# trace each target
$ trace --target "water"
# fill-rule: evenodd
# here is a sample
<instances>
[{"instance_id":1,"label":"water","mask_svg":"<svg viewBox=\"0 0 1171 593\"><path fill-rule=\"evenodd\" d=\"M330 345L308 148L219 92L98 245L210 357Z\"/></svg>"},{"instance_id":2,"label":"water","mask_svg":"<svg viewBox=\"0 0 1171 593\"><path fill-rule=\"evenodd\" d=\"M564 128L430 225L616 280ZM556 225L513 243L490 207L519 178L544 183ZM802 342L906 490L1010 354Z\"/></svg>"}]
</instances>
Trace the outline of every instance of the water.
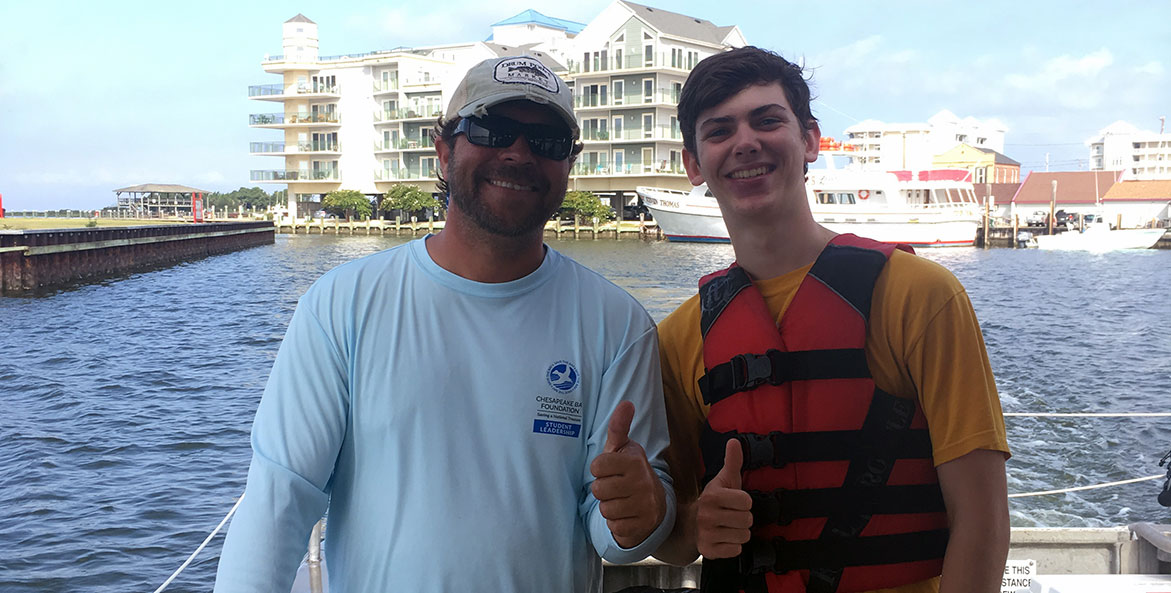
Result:
<instances>
[{"instance_id":1,"label":"water","mask_svg":"<svg viewBox=\"0 0 1171 593\"><path fill-rule=\"evenodd\" d=\"M279 235L275 244L29 298L0 298L0 492L0 592L155 590L216 526L243 489L249 457L248 432L265 380L297 298L318 275L338 264L403 242L395 238ZM1166 389L1171 383L1171 251L1092 254L1003 250L952 249L920 252L951 269L967 287L981 321L1005 412L1171 411ZM1014 456L1008 463L1010 492L1027 492L1092 484L1158 474L1158 457L1171 446L1171 419L1007 419ZM627 289L659 320L694 292L697 276L732 261L731 246L607 240L554 241L553 245ZM1155 502L1162 481L1148 481L1121 487L1011 500L1014 526L1108 526L1140 521L1169 522L1171 514ZM223 536L218 536L167 591L209 591Z\"/></svg>"}]
</instances>

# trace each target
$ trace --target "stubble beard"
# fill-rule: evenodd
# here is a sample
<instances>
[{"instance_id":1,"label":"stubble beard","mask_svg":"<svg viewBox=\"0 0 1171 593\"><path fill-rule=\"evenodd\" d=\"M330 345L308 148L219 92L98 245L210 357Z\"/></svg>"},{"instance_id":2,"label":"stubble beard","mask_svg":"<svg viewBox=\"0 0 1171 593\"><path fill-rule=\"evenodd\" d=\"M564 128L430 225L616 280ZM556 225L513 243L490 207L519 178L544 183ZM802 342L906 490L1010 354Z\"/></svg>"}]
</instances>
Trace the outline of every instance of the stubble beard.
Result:
<instances>
[{"instance_id":1,"label":"stubble beard","mask_svg":"<svg viewBox=\"0 0 1171 593\"><path fill-rule=\"evenodd\" d=\"M486 163L479 166L470 175L460 176L454 175L456 164L453 160L449 165L446 175L450 190L449 197L455 208L477 227L489 234L512 238L523 236L541 231L552 215L559 209L565 194L567 183L550 183L530 168L504 165L489 167ZM522 185L536 186L540 197L533 200L518 200L511 204L497 206L496 210L481 196L479 188L489 178L505 180ZM506 211L496 211L504 207Z\"/></svg>"}]
</instances>

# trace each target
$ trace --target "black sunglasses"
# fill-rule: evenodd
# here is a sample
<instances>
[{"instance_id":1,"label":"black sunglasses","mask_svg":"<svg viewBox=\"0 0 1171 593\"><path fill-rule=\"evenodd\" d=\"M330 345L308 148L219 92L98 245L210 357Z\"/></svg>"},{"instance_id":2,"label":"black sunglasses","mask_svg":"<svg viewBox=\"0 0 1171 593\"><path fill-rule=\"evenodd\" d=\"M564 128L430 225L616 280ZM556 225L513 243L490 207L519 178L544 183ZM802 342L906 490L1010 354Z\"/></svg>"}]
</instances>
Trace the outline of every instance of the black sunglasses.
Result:
<instances>
[{"instance_id":1,"label":"black sunglasses","mask_svg":"<svg viewBox=\"0 0 1171 593\"><path fill-rule=\"evenodd\" d=\"M464 133L469 142L478 146L494 148L505 148L513 145L519 135L523 135L533 153L544 158L560 161L569 157L573 148L573 138L572 131L565 127L543 124L527 124L499 116L478 117L472 116L459 121L454 134Z\"/></svg>"}]
</instances>

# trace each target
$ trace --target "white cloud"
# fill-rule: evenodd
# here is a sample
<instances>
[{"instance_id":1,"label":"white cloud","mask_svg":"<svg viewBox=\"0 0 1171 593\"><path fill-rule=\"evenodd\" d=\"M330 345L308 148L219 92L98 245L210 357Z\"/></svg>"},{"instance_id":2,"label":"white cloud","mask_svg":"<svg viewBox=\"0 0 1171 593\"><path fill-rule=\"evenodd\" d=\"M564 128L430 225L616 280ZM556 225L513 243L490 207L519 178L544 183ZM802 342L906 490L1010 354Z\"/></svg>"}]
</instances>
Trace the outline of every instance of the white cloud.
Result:
<instances>
[{"instance_id":1,"label":"white cloud","mask_svg":"<svg viewBox=\"0 0 1171 593\"><path fill-rule=\"evenodd\" d=\"M1158 61L1152 61L1135 68L1134 70L1135 74L1146 75L1152 75L1159 76L1163 74L1164 70L1163 64Z\"/></svg>"},{"instance_id":2,"label":"white cloud","mask_svg":"<svg viewBox=\"0 0 1171 593\"><path fill-rule=\"evenodd\" d=\"M1114 57L1108 49L1104 48L1079 58L1065 55L1050 59L1041 66L1038 71L1006 75L1004 81L1008 88L1029 92L1056 93L1063 91L1062 84L1070 80L1080 83L1093 79L1114 63Z\"/></svg>"}]
</instances>

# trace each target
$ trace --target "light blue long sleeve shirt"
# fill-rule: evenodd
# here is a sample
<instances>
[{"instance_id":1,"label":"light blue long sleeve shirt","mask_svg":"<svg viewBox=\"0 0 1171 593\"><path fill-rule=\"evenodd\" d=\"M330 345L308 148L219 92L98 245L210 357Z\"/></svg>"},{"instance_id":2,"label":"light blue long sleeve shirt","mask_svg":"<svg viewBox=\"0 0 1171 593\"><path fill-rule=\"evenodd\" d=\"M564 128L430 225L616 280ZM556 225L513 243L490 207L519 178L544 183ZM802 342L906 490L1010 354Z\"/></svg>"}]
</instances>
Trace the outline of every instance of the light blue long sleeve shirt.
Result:
<instances>
[{"instance_id":1,"label":"light blue long sleeve shirt","mask_svg":"<svg viewBox=\"0 0 1171 593\"><path fill-rule=\"evenodd\" d=\"M217 573L216 592L289 591L313 524L329 509L326 547L330 589L335 593L412 591L600 592L600 557L616 563L634 562L648 556L667 537L674 520L674 494L663 453L668 442L654 324L641 306L621 289L550 248L538 270L516 281L487 285L456 276L433 263L422 239L338 267L318 280L301 299L282 344L255 419L246 496L230 526ZM590 462L603 449L610 414L622 399L634 402L636 414L629 436L643 445L667 495L668 513L654 533L632 550L616 544L591 492Z\"/></svg>"}]
</instances>

